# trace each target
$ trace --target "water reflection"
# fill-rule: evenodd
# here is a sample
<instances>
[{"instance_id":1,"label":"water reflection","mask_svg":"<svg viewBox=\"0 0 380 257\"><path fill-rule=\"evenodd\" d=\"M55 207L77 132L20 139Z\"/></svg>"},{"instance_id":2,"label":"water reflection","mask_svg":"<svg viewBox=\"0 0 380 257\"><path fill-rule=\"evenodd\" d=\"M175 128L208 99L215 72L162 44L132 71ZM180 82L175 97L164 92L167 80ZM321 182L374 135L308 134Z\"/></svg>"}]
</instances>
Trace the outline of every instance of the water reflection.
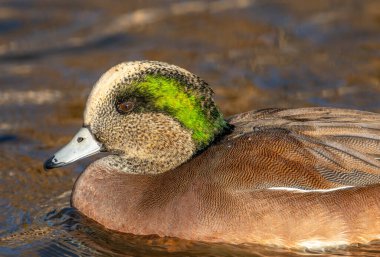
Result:
<instances>
[{"instance_id":1,"label":"water reflection","mask_svg":"<svg viewBox=\"0 0 380 257\"><path fill-rule=\"evenodd\" d=\"M151 236L141 237L110 232L88 220L68 207L71 188L80 171L86 166L86 162L63 169L47 173L42 170L42 161L58 147L65 144L81 125L84 103L91 86L104 71L118 62L140 59L150 59L169 62L186 68L199 75L211 84L216 94L216 99L223 112L228 115L253 109L271 107L331 106L380 111L380 33L380 3L376 1L306 1L217 0L213 1L79 1L7 0L0 3L0 244L0 256L169 256L307 256L313 253L251 245L211 244ZM379 243L366 246L353 246L315 254L323 256L378 256L380 251Z\"/></svg>"},{"instance_id":2,"label":"water reflection","mask_svg":"<svg viewBox=\"0 0 380 257\"><path fill-rule=\"evenodd\" d=\"M375 243L370 246L360 246L342 247L339 249L320 251L295 251L283 250L266 246L254 245L245 245L213 244L183 240L166 237L164 238L153 235L147 236L137 236L129 234L123 234L107 230L96 223L81 215L75 209L69 208L65 208L60 211L53 211L47 214L44 219L45 223L26 232L3 239L8 241L10 248L3 248L4 253L8 252L14 254L16 253L26 255L35 251L40 256L111 256L224 256L309 256L317 254L319 256L331 256L331 254L352 254L362 251L359 249L371 249L366 256L376 256L380 251L380 245Z\"/></svg>"}]
</instances>

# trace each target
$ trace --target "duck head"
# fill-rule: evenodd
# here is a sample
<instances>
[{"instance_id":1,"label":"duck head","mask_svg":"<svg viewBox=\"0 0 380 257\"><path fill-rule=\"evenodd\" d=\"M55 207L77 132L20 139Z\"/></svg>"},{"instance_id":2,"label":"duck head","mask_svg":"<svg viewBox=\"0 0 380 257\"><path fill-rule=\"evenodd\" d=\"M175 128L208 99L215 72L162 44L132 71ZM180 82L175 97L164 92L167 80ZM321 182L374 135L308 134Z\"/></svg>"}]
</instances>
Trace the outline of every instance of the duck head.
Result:
<instances>
[{"instance_id":1,"label":"duck head","mask_svg":"<svg viewBox=\"0 0 380 257\"><path fill-rule=\"evenodd\" d=\"M84 125L69 143L60 150L44 164L45 169L60 167L103 151L112 153L101 160L104 164L125 172L136 173L160 173L176 167L190 158L197 152L208 146L215 138L226 130L228 125L217 108L212 98L213 93L205 81L193 74L179 67L165 63L149 61L138 61L119 64L106 72L94 86L87 101L84 113Z\"/></svg>"}]
</instances>

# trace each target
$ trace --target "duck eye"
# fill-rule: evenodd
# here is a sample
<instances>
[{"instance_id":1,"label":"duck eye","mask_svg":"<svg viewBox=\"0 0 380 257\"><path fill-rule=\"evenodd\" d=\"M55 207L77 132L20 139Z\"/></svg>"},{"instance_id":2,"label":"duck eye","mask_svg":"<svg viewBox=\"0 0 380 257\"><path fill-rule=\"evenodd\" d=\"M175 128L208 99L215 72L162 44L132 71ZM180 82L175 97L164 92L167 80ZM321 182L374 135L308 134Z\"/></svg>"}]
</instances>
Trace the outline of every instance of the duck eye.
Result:
<instances>
[{"instance_id":1,"label":"duck eye","mask_svg":"<svg viewBox=\"0 0 380 257\"><path fill-rule=\"evenodd\" d=\"M119 113L124 114L128 113L128 112L132 111L135 105L135 103L131 101L124 101L126 102L122 102L118 104L117 105L117 109Z\"/></svg>"}]
</instances>

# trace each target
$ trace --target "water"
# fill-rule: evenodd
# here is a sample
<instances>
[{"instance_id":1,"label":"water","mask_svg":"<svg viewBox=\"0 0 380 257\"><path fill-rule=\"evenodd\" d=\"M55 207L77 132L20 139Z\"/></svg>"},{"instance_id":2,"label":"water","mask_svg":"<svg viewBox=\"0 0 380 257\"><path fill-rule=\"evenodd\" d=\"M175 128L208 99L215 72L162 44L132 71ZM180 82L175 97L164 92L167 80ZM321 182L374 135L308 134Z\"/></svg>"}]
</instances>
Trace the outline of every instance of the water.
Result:
<instances>
[{"instance_id":1,"label":"water","mask_svg":"<svg viewBox=\"0 0 380 257\"><path fill-rule=\"evenodd\" d=\"M161 60L181 66L199 75L211 84L216 94L216 100L223 112L228 115L254 109L271 107L334 106L380 112L380 1L252 1L248 0L232 1L223 0L215 1L109 1L87 0L82 1L4 0L0 2L0 256L310 256L379 256L380 244L358 245L320 252L279 249L267 246L214 244L151 236L140 237L107 231L70 208L69 200L73 182L89 161L49 172L42 171L42 161L68 141L81 125L84 102L93 84L104 71L119 62L140 59Z\"/></svg>"}]
</instances>

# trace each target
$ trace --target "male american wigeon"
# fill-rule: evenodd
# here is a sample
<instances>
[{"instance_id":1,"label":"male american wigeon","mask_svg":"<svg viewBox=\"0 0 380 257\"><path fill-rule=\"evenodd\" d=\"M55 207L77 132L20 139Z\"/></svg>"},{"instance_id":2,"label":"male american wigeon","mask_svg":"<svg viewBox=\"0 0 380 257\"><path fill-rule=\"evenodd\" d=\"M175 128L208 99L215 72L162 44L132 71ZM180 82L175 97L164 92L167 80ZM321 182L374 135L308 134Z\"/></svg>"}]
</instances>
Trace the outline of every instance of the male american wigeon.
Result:
<instances>
[{"instance_id":1,"label":"male american wigeon","mask_svg":"<svg viewBox=\"0 0 380 257\"><path fill-rule=\"evenodd\" d=\"M193 240L214 242L271 244L286 247L321 247L355 243L367 243L380 237L380 148L380 114L353 110L322 108L280 109L268 109L241 113L225 120L212 99L213 93L205 81L184 69L166 63L150 61L137 61L119 64L105 73L95 85L88 99L84 114L84 125L70 142L44 164L47 169L59 167L100 152L109 152L109 155L94 162L83 172L76 182L72 194L72 205L81 212L109 229L140 235L154 234Z\"/></svg>"}]
</instances>

